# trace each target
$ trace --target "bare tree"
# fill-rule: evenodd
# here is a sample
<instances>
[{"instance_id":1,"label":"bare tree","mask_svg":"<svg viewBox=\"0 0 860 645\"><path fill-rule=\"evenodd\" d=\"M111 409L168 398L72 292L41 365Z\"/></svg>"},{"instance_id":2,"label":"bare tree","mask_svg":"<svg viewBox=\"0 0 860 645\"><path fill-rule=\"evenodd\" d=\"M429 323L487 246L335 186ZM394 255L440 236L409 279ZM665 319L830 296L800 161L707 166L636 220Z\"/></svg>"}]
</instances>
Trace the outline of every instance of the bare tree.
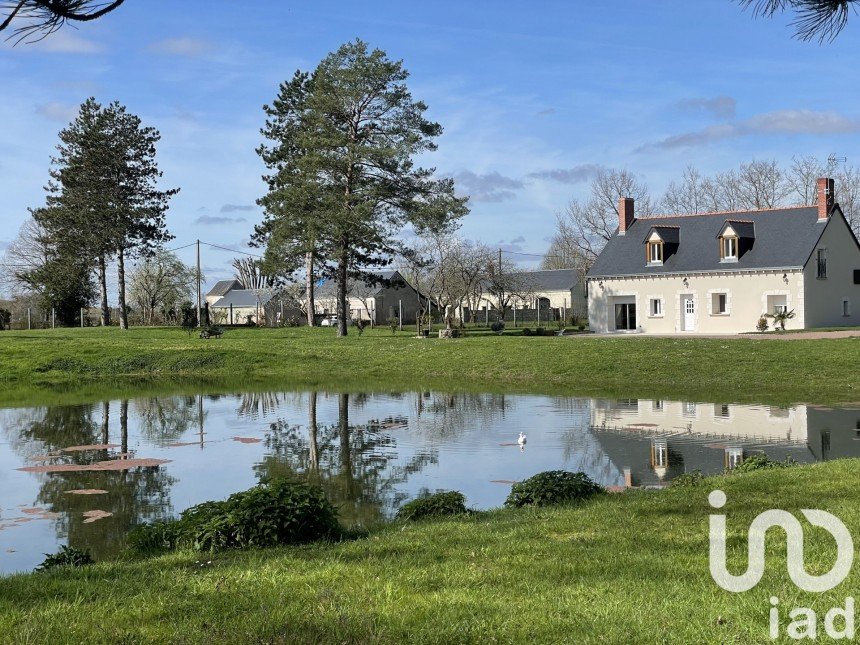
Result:
<instances>
[{"instance_id":1,"label":"bare tree","mask_svg":"<svg viewBox=\"0 0 860 645\"><path fill-rule=\"evenodd\" d=\"M836 198L845 216L855 235L860 239L860 169L853 166L845 166L834 172Z\"/></svg>"},{"instance_id":2,"label":"bare tree","mask_svg":"<svg viewBox=\"0 0 860 645\"><path fill-rule=\"evenodd\" d=\"M417 240L412 243L407 244L402 250L396 261L398 271L408 284L415 290L417 302L416 319L416 331L420 334L422 317L429 312L430 303L424 300L425 295L430 293L429 288L432 282L433 264L426 247L426 241Z\"/></svg>"},{"instance_id":3,"label":"bare tree","mask_svg":"<svg viewBox=\"0 0 860 645\"><path fill-rule=\"evenodd\" d=\"M235 278L242 284L243 288L248 290L267 288L272 286L274 282L272 278L264 274L262 270L261 261L249 257L247 258L237 258L233 260L232 265L234 269Z\"/></svg>"},{"instance_id":4,"label":"bare tree","mask_svg":"<svg viewBox=\"0 0 860 645\"><path fill-rule=\"evenodd\" d=\"M788 191L788 199L799 205L811 205L815 203L817 198L816 187L816 182L819 177L825 176L829 171L813 155L792 157L792 164L785 174L785 179Z\"/></svg>"},{"instance_id":5,"label":"bare tree","mask_svg":"<svg viewBox=\"0 0 860 645\"><path fill-rule=\"evenodd\" d=\"M33 281L33 277L38 269L46 265L50 259L51 253L47 240L47 235L42 226L31 217L21 227L17 236L8 246L0 264L0 283L11 293L15 295L33 295L39 292L39 285Z\"/></svg>"},{"instance_id":6,"label":"bare tree","mask_svg":"<svg viewBox=\"0 0 860 645\"><path fill-rule=\"evenodd\" d=\"M426 234L424 246L426 256L431 259L432 267L427 276L428 289L443 312L446 329L451 329L458 309L465 303L471 313L476 309L482 293L482 284L487 277L488 267L493 255L488 247L461 239L449 233Z\"/></svg>"},{"instance_id":7,"label":"bare tree","mask_svg":"<svg viewBox=\"0 0 860 645\"><path fill-rule=\"evenodd\" d=\"M693 214L708 211L713 199L713 189L710 185L706 186L700 173L694 166L690 165L684 170L681 182L670 182L662 199L661 204L664 210L669 213L688 213Z\"/></svg>"},{"instance_id":8,"label":"bare tree","mask_svg":"<svg viewBox=\"0 0 860 645\"><path fill-rule=\"evenodd\" d=\"M749 209L761 209L774 208L782 204L788 191L783 172L775 160L767 161L754 160L740 166L738 173L738 186L742 207Z\"/></svg>"},{"instance_id":9,"label":"bare tree","mask_svg":"<svg viewBox=\"0 0 860 645\"><path fill-rule=\"evenodd\" d=\"M486 294L489 298L491 305L497 310L500 320L504 320L508 311L517 304L527 302L533 298L536 286L531 275L518 269L514 263L506 259L502 259L501 267L497 262L491 265L486 284Z\"/></svg>"},{"instance_id":10,"label":"bare tree","mask_svg":"<svg viewBox=\"0 0 860 645\"><path fill-rule=\"evenodd\" d=\"M592 182L590 198L586 201L572 200L564 212L558 215L557 227L553 242L563 248L579 252L589 267L618 227L618 202L621 197L633 197L636 201L637 214L642 217L647 217L653 214L652 203L646 186L627 170L600 170Z\"/></svg>"},{"instance_id":11,"label":"bare tree","mask_svg":"<svg viewBox=\"0 0 860 645\"><path fill-rule=\"evenodd\" d=\"M11 35L18 43L31 37L32 41L37 41L60 29L65 23L76 22L88 22L98 19L119 7L125 0L106 1L102 0L0 0L0 32L10 28L13 22L16 26Z\"/></svg>"},{"instance_id":12,"label":"bare tree","mask_svg":"<svg viewBox=\"0 0 860 645\"><path fill-rule=\"evenodd\" d=\"M181 262L175 254L163 250L156 252L154 256L139 263L132 272L129 289L130 299L136 306L140 313L143 324L152 325L159 315L168 318L174 317L183 302L192 299L197 278L196 269Z\"/></svg>"}]
</instances>

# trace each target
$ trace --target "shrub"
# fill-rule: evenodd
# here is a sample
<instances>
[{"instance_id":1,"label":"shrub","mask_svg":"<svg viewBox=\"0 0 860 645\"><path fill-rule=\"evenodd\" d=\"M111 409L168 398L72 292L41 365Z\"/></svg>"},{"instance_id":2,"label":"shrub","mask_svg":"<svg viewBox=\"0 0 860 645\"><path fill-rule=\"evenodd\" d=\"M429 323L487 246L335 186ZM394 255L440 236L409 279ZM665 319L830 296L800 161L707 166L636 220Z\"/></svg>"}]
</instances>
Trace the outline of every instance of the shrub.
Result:
<instances>
[{"instance_id":1,"label":"shrub","mask_svg":"<svg viewBox=\"0 0 860 645\"><path fill-rule=\"evenodd\" d=\"M196 309L191 302L186 302L181 305L180 316L181 314L181 327L190 335L197 326L197 314Z\"/></svg>"},{"instance_id":2,"label":"shrub","mask_svg":"<svg viewBox=\"0 0 860 645\"><path fill-rule=\"evenodd\" d=\"M501 335L505 328L505 322L500 320L491 324L491 331L497 334L497 335Z\"/></svg>"},{"instance_id":3,"label":"shrub","mask_svg":"<svg viewBox=\"0 0 860 645\"><path fill-rule=\"evenodd\" d=\"M93 560L89 551L76 549L68 546L62 546L60 550L54 554L45 554L46 558L36 569L36 571L47 571L55 568L68 566L75 567L79 567L92 564Z\"/></svg>"},{"instance_id":4,"label":"shrub","mask_svg":"<svg viewBox=\"0 0 860 645\"><path fill-rule=\"evenodd\" d=\"M465 514L467 510L465 506L465 498L463 494L457 491L446 491L421 497L404 504L396 514L397 519L411 521L420 520L426 518Z\"/></svg>"},{"instance_id":5,"label":"shrub","mask_svg":"<svg viewBox=\"0 0 860 645\"><path fill-rule=\"evenodd\" d=\"M11 313L8 309L0 308L0 330L4 330L8 327L10 327L11 321Z\"/></svg>"},{"instance_id":6,"label":"shrub","mask_svg":"<svg viewBox=\"0 0 860 645\"><path fill-rule=\"evenodd\" d=\"M674 478L671 483L673 487L694 487L699 485L706 477L701 470L697 469L690 472L683 473Z\"/></svg>"},{"instance_id":7,"label":"shrub","mask_svg":"<svg viewBox=\"0 0 860 645\"><path fill-rule=\"evenodd\" d=\"M392 334L395 335L397 331L399 326L399 322L397 318L392 316L387 321Z\"/></svg>"},{"instance_id":8,"label":"shrub","mask_svg":"<svg viewBox=\"0 0 860 645\"><path fill-rule=\"evenodd\" d=\"M768 319L767 321L767 317L764 313L759 319L757 323L756 328L759 332L764 332L768 330L769 326Z\"/></svg>"},{"instance_id":9,"label":"shrub","mask_svg":"<svg viewBox=\"0 0 860 645\"><path fill-rule=\"evenodd\" d=\"M192 548L199 551L213 551L232 548L267 547L335 538L341 535L336 512L318 487L283 479L277 479L232 495L225 501L206 502L183 511L179 519L138 527L129 535L129 544L133 549L141 552L182 548Z\"/></svg>"},{"instance_id":10,"label":"shrub","mask_svg":"<svg viewBox=\"0 0 860 645\"><path fill-rule=\"evenodd\" d=\"M535 335L538 336L542 336L546 335L546 329L542 327L539 327L535 329Z\"/></svg>"},{"instance_id":11,"label":"shrub","mask_svg":"<svg viewBox=\"0 0 860 645\"><path fill-rule=\"evenodd\" d=\"M747 458L740 464L734 468L725 472L735 474L747 473L755 471L789 467L798 464L789 456L783 461L772 460L764 454L756 454Z\"/></svg>"},{"instance_id":12,"label":"shrub","mask_svg":"<svg viewBox=\"0 0 860 645\"><path fill-rule=\"evenodd\" d=\"M528 505L539 506L574 502L588 498L602 491L601 487L593 481L583 472L553 471L546 471L513 485L505 505L511 507L520 507Z\"/></svg>"},{"instance_id":13,"label":"shrub","mask_svg":"<svg viewBox=\"0 0 860 645\"><path fill-rule=\"evenodd\" d=\"M585 331L586 327L586 325L584 324L579 324L578 326L578 330L581 332Z\"/></svg>"},{"instance_id":14,"label":"shrub","mask_svg":"<svg viewBox=\"0 0 860 645\"><path fill-rule=\"evenodd\" d=\"M529 328L524 328L522 332L522 335L527 336L532 336L533 334L532 330Z\"/></svg>"}]
</instances>

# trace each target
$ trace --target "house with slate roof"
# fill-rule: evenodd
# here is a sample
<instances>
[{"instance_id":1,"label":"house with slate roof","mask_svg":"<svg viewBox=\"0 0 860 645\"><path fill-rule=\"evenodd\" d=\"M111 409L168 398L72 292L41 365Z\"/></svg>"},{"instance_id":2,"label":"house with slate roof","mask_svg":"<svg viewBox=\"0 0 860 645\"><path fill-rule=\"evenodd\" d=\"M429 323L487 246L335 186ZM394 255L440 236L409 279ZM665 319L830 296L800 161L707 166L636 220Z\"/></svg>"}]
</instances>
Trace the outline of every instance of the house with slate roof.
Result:
<instances>
[{"instance_id":1,"label":"house with slate roof","mask_svg":"<svg viewBox=\"0 0 860 645\"><path fill-rule=\"evenodd\" d=\"M418 315L427 305L427 296L419 294L396 269L374 272L375 278L366 280L349 280L347 285L348 307L350 320L362 319L377 325L385 324L392 319L399 320L402 314L402 324L414 324ZM327 280L315 290L315 304L316 314L326 317L335 317L337 312L337 285L335 280Z\"/></svg>"},{"instance_id":2,"label":"house with slate roof","mask_svg":"<svg viewBox=\"0 0 860 645\"><path fill-rule=\"evenodd\" d=\"M218 281L206 295L205 298L206 303L212 306L221 298L225 296L231 291L243 288L242 283L235 279Z\"/></svg>"},{"instance_id":3,"label":"house with slate roof","mask_svg":"<svg viewBox=\"0 0 860 645\"><path fill-rule=\"evenodd\" d=\"M555 317L562 316L568 318L572 315L585 317L587 302L585 286L580 272L575 269L558 269L556 270L536 270L511 273L509 282L517 287L511 290L520 293L512 298L511 306L518 311L517 320L526 321L536 320L534 315L527 315L526 312L556 310ZM498 297L489 292L489 284L483 284L484 292L478 302L479 311L498 309ZM506 319L514 319L514 314L510 311ZM549 321L554 318L544 315L543 320ZM483 320L483 314L479 314L476 319Z\"/></svg>"},{"instance_id":4,"label":"house with slate roof","mask_svg":"<svg viewBox=\"0 0 860 645\"><path fill-rule=\"evenodd\" d=\"M633 199L623 198L619 201L619 226L587 274L589 326L596 332L636 332L666 334L729 334L754 331L761 315L793 310L795 317L787 321L786 329L860 325L860 245L835 199L833 179L824 178L817 181L817 205L741 212L728 212L636 219Z\"/></svg>"}]
</instances>

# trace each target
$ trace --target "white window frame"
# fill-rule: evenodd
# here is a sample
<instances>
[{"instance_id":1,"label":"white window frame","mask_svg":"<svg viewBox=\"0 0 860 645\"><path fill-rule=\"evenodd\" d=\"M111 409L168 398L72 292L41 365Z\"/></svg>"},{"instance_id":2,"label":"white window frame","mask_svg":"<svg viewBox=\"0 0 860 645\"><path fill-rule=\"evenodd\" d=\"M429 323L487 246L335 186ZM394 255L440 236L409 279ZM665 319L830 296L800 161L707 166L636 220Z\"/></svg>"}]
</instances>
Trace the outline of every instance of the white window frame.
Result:
<instances>
[{"instance_id":1,"label":"white window frame","mask_svg":"<svg viewBox=\"0 0 860 645\"><path fill-rule=\"evenodd\" d=\"M649 265L663 265L663 242L648 241L649 248L648 261Z\"/></svg>"},{"instance_id":2,"label":"white window frame","mask_svg":"<svg viewBox=\"0 0 860 645\"><path fill-rule=\"evenodd\" d=\"M723 255L722 259L728 261L736 261L738 258L738 251L739 247L738 242L739 238L734 236L726 236L722 238L721 242L723 246Z\"/></svg>"},{"instance_id":3,"label":"white window frame","mask_svg":"<svg viewBox=\"0 0 860 645\"><path fill-rule=\"evenodd\" d=\"M648 300L649 300L649 306L648 317L653 318L664 318L664 305L662 297L656 297L650 296ZM655 308L655 304L657 305Z\"/></svg>"}]
</instances>

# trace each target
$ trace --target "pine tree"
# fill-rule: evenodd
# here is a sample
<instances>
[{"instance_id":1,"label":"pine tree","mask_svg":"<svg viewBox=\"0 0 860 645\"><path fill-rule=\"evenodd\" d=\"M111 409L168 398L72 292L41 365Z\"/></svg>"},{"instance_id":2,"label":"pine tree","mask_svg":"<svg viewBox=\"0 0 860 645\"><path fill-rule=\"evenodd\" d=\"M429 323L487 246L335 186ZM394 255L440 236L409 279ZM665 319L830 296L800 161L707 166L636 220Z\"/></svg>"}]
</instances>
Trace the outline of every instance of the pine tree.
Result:
<instances>
[{"instance_id":1,"label":"pine tree","mask_svg":"<svg viewBox=\"0 0 860 645\"><path fill-rule=\"evenodd\" d=\"M142 126L140 119L115 102L104 108L91 97L82 104L75 120L61 132L57 156L52 159L51 180L47 187L46 208L37 210L34 215L47 232L53 244L68 248L75 248L81 257L92 261L97 270L101 300L101 324L110 325L106 270L109 259L117 258L120 320L121 327L128 328L125 291L125 260L130 256L148 256L165 241L172 239L165 226L165 215L170 197L177 193L179 189L159 190L156 185L161 174L155 161L156 145L161 136L154 128Z\"/></svg>"},{"instance_id":2,"label":"pine tree","mask_svg":"<svg viewBox=\"0 0 860 645\"><path fill-rule=\"evenodd\" d=\"M434 141L442 132L441 126L424 118L427 105L413 99L405 84L408 74L400 61L391 61L382 50L369 51L366 43L358 40L344 45L324 59L310 77L297 73L292 82L281 86L278 128L270 132L282 142L278 182L261 202L268 211L264 227L273 238L279 234L290 240L298 230L313 238L321 272L336 277L339 337L348 334L347 284L349 279L376 280L372 268L389 265L393 256L403 250L399 234L409 224L418 231L447 229L468 212L465 199L454 196L453 180L433 178L434 170L414 166L414 156L437 149ZM267 199L278 204L277 210L269 205Z\"/></svg>"}]
</instances>

